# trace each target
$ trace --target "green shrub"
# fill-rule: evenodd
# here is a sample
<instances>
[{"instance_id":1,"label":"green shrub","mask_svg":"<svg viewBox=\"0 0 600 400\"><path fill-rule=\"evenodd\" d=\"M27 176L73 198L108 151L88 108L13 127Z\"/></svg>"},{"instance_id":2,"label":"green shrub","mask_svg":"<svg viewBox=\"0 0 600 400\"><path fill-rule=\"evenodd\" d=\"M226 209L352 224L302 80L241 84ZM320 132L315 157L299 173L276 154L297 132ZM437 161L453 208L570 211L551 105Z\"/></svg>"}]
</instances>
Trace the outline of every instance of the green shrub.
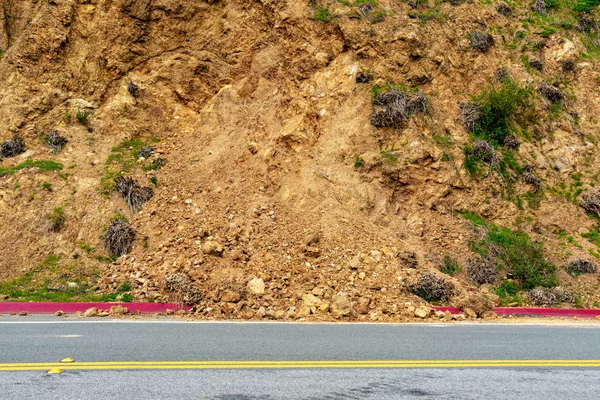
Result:
<instances>
[{"instance_id":1,"label":"green shrub","mask_svg":"<svg viewBox=\"0 0 600 400\"><path fill-rule=\"evenodd\" d=\"M442 273L447 274L451 276L453 276L462 270L462 268L455 259L447 255L445 255L442 260L442 264L440 270Z\"/></svg>"},{"instance_id":2,"label":"green shrub","mask_svg":"<svg viewBox=\"0 0 600 400\"><path fill-rule=\"evenodd\" d=\"M478 104L479 108L479 119L473 130L474 136L483 138L491 143L492 145L503 144L505 139L512 133L515 124L524 125L530 117L532 106L530 100L532 93L531 88L523 88L510 80L506 80L499 84L493 85L484 90L481 94L473 98L474 102Z\"/></svg>"},{"instance_id":3,"label":"green shrub","mask_svg":"<svg viewBox=\"0 0 600 400\"><path fill-rule=\"evenodd\" d=\"M532 240L526 233L509 229L485 222L482 218L471 213L460 213L483 231L484 236L471 244L472 250L480 255L485 259L495 262L499 270L504 270L508 276L518 280L520 287L525 290L532 289L536 287L553 287L557 285L556 266L545 259L543 244Z\"/></svg>"},{"instance_id":4,"label":"green shrub","mask_svg":"<svg viewBox=\"0 0 600 400\"><path fill-rule=\"evenodd\" d=\"M324 22L328 22L331 21L332 16L328 8L324 8L317 6L314 11L314 19L318 21Z\"/></svg>"},{"instance_id":5,"label":"green shrub","mask_svg":"<svg viewBox=\"0 0 600 400\"><path fill-rule=\"evenodd\" d=\"M91 113L87 111L83 110L79 110L81 111L77 111L75 116L78 123L82 125L87 127L89 123L89 119L91 115Z\"/></svg>"},{"instance_id":6,"label":"green shrub","mask_svg":"<svg viewBox=\"0 0 600 400\"><path fill-rule=\"evenodd\" d=\"M354 166L355 168L359 168L364 164L364 160L361 156L357 154L354 158Z\"/></svg>"},{"instance_id":7,"label":"green shrub","mask_svg":"<svg viewBox=\"0 0 600 400\"><path fill-rule=\"evenodd\" d=\"M577 0L577 1L572 7L573 10L577 12L590 13L591 13L593 9L599 5L600 5L600 0Z\"/></svg>"}]
</instances>

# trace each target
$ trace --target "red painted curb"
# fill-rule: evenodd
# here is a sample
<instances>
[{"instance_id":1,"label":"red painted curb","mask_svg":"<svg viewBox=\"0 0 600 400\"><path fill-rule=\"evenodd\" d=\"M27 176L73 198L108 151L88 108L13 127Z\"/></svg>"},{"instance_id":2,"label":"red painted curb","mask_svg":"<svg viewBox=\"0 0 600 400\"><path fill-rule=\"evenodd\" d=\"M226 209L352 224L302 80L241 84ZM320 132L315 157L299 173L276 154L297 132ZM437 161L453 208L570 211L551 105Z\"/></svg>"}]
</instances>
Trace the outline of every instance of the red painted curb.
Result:
<instances>
[{"instance_id":1,"label":"red painted curb","mask_svg":"<svg viewBox=\"0 0 600 400\"><path fill-rule=\"evenodd\" d=\"M43 302L0 302L0 314L17 313L24 311L33 314L53 314L59 310L65 313L85 312L87 309L95 307L101 310L110 310L110 307L120 305L128 308L130 312L151 313L165 313L168 309L176 311L181 309L188 310L192 307L186 306L180 306L176 304L146 303L112 303L90 302L65 302L61 303Z\"/></svg>"},{"instance_id":2,"label":"red painted curb","mask_svg":"<svg viewBox=\"0 0 600 400\"><path fill-rule=\"evenodd\" d=\"M524 316L535 316L558 317L567 317L571 318L575 317L582 318L594 318L600 315L600 309L571 309L549 308L516 307L515 307L497 307L493 309L499 316L519 315ZM456 307L434 307L435 310L444 312L448 311L454 314L458 314L462 311Z\"/></svg>"}]
</instances>

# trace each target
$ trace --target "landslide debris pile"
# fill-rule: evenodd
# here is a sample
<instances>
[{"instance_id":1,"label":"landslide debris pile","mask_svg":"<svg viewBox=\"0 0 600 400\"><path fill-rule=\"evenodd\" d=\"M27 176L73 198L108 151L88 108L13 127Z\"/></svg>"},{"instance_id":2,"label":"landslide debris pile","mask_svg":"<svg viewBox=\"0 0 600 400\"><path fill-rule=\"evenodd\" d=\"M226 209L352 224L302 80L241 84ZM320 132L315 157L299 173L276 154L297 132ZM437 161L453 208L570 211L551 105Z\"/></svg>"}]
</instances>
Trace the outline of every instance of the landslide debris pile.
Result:
<instances>
[{"instance_id":1,"label":"landslide debris pile","mask_svg":"<svg viewBox=\"0 0 600 400\"><path fill-rule=\"evenodd\" d=\"M431 303L461 306L469 317L492 315L491 304L598 307L596 258L600 258L598 151L600 98L598 5L596 1L462 2L379 0L252 0L159 0L31 1L4 0L0 9L0 118L0 255L0 298L32 300L61 298L184 302L193 305L192 313L201 318L342 319L383 321L416 318L450 318L427 308Z\"/></svg>"}]
</instances>

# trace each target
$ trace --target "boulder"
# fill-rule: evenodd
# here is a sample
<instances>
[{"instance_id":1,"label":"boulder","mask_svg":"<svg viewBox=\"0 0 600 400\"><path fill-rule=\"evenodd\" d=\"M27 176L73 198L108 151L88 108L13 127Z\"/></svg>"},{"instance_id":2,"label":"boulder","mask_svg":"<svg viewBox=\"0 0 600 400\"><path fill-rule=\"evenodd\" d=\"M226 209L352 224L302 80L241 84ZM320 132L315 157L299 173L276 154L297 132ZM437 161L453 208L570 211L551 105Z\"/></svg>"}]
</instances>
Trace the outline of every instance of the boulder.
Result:
<instances>
[{"instance_id":1,"label":"boulder","mask_svg":"<svg viewBox=\"0 0 600 400\"><path fill-rule=\"evenodd\" d=\"M355 315L355 311L354 310L353 305L348 294L344 292L340 292L333 296L331 304L331 311L335 318L339 318L343 316L349 316L351 317Z\"/></svg>"},{"instance_id":2,"label":"boulder","mask_svg":"<svg viewBox=\"0 0 600 400\"><path fill-rule=\"evenodd\" d=\"M265 284L263 279L259 278L255 278L251 280L250 280L248 284L247 285L247 290L249 294L260 295L264 294L265 290Z\"/></svg>"}]
</instances>

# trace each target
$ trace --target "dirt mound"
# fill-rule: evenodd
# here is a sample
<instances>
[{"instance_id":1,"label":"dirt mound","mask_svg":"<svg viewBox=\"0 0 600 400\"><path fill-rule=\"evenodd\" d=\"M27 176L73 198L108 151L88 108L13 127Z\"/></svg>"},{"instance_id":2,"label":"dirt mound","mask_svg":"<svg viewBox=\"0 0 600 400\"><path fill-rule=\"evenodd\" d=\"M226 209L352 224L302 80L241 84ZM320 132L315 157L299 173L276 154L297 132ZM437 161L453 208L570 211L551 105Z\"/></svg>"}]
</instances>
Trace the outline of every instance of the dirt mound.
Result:
<instances>
[{"instance_id":1,"label":"dirt mound","mask_svg":"<svg viewBox=\"0 0 600 400\"><path fill-rule=\"evenodd\" d=\"M578 204L583 192L596 185L598 99L596 9L578 31L579 13L562 7L562 15L574 23L550 28L556 9L550 8L534 20L530 6L497 9L495 4L414 3L385 0L360 5L336 1L273 1L119 0L32 2L4 0L5 27L0 26L1 142L22 137L25 151L2 160L0 202L0 246L0 281L27 275L30 289L52 287L65 270L91 293L145 300L194 302L197 315L203 318L284 318L398 320L413 317L415 308L426 302L411 289L423 274L438 274L439 260L449 256L456 266L444 278L453 289L448 304L455 304L489 281L504 303L526 301L516 293L526 289L506 261L518 259L497 237L516 231L531 238L530 243L543 242L548 262L560 266L553 282L580 294L582 305L591 306L598 300L591 273L572 278L563 267L573 258L599 254L596 224ZM132 225L134 241L127 254L117 258L102 248L112 220ZM466 280L467 260L480 260L498 277ZM61 230L50 230L48 216L58 207L65 215ZM513 108L508 84L527 100L528 107ZM248 293L247 283L255 279L264 281L264 294ZM186 289L164 284L172 276L185 278ZM540 72L527 63L534 58L544 63ZM563 68L565 59L574 62L573 68ZM475 215L487 222L473 225Z\"/></svg>"}]
</instances>

